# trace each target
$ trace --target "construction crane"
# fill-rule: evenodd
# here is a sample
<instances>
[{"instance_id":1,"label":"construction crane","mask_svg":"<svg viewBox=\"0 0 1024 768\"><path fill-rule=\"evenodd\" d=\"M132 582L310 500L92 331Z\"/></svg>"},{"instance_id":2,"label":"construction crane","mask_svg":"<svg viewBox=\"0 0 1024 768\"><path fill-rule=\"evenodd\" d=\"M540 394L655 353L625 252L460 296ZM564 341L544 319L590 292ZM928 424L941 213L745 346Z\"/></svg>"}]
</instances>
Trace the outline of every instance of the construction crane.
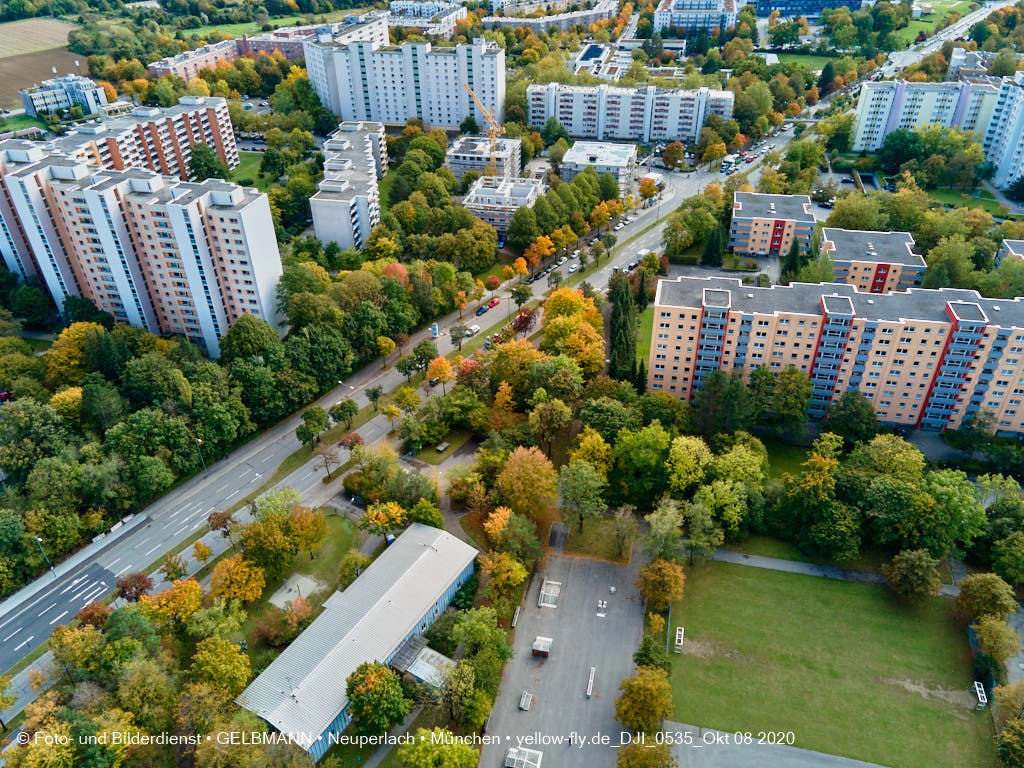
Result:
<instances>
[{"instance_id":1,"label":"construction crane","mask_svg":"<svg viewBox=\"0 0 1024 768\"><path fill-rule=\"evenodd\" d=\"M484 116L489 126L488 131L488 135L490 143L490 162L488 168L488 175L497 176L496 168L497 158L497 137L505 132L504 127L499 124L471 88L468 83L464 83L464 87L471 97L474 103Z\"/></svg>"}]
</instances>

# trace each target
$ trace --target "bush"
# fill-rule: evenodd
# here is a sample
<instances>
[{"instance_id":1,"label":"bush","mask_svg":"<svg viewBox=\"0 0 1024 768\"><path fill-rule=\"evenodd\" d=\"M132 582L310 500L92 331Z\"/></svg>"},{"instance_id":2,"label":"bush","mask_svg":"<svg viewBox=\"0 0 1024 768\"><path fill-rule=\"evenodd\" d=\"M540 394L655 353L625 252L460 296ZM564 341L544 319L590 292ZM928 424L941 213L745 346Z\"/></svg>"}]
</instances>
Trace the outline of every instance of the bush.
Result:
<instances>
[{"instance_id":1,"label":"bush","mask_svg":"<svg viewBox=\"0 0 1024 768\"><path fill-rule=\"evenodd\" d=\"M474 572L458 590L452 600L452 606L459 610L467 610L473 607L474 602L479 585L479 577L477 564L474 561Z\"/></svg>"},{"instance_id":2,"label":"bush","mask_svg":"<svg viewBox=\"0 0 1024 768\"><path fill-rule=\"evenodd\" d=\"M358 576L370 563L372 559L353 548L348 551L341 561L339 565L340 588L344 590L355 581Z\"/></svg>"},{"instance_id":3,"label":"bush","mask_svg":"<svg viewBox=\"0 0 1024 768\"><path fill-rule=\"evenodd\" d=\"M254 180L250 177L244 177L237 180L236 183L241 186L246 187L250 187L254 185Z\"/></svg>"},{"instance_id":4,"label":"bush","mask_svg":"<svg viewBox=\"0 0 1024 768\"><path fill-rule=\"evenodd\" d=\"M429 646L443 655L451 657L455 652L458 643L452 636L452 630L456 622L455 612L448 610L423 634Z\"/></svg>"}]
</instances>

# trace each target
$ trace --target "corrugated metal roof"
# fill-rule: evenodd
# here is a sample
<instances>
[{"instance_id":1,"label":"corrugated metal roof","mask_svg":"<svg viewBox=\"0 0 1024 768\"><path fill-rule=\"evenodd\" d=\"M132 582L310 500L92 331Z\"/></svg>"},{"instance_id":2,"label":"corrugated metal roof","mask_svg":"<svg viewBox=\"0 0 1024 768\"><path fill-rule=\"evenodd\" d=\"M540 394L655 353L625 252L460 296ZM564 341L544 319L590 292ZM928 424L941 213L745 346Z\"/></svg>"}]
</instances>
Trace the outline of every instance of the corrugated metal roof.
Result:
<instances>
[{"instance_id":1,"label":"corrugated metal roof","mask_svg":"<svg viewBox=\"0 0 1024 768\"><path fill-rule=\"evenodd\" d=\"M429 609L475 557L478 551L444 531L414 522L346 590L332 594L325 603L323 611L243 692L235 702L263 718L283 733L291 734L295 742L308 750L348 703L345 691L347 677L363 662L384 659L395 651Z\"/></svg>"}]
</instances>

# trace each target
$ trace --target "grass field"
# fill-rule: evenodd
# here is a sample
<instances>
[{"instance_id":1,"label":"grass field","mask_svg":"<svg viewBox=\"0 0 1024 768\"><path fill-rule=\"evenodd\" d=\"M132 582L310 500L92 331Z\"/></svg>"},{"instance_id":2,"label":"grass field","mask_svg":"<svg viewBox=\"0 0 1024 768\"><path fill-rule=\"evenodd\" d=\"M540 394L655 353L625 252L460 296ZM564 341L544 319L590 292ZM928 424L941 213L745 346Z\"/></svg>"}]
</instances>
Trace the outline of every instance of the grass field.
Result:
<instances>
[{"instance_id":1,"label":"grass field","mask_svg":"<svg viewBox=\"0 0 1024 768\"><path fill-rule=\"evenodd\" d=\"M1007 209L992 197L990 193L981 190L978 197L966 195L958 191L933 189L927 191L928 197L939 203L952 205L958 207L974 208L979 207L994 215L1003 215L1007 214Z\"/></svg>"},{"instance_id":2,"label":"grass field","mask_svg":"<svg viewBox=\"0 0 1024 768\"><path fill-rule=\"evenodd\" d=\"M23 114L6 117L2 126L0 126L0 132L15 131L35 127L42 129L46 129L46 125L43 121L28 115Z\"/></svg>"},{"instance_id":3,"label":"grass field","mask_svg":"<svg viewBox=\"0 0 1024 768\"><path fill-rule=\"evenodd\" d=\"M453 428L444 439L442 442L448 442L449 446L442 452L438 452L434 446L425 447L415 456L419 459L433 465L439 465L469 440L472 436L472 432L463 428Z\"/></svg>"},{"instance_id":4,"label":"grass field","mask_svg":"<svg viewBox=\"0 0 1024 768\"><path fill-rule=\"evenodd\" d=\"M0 58L63 47L68 41L68 34L73 30L78 28L76 24L49 18L32 18L0 24Z\"/></svg>"},{"instance_id":5,"label":"grass field","mask_svg":"<svg viewBox=\"0 0 1024 768\"><path fill-rule=\"evenodd\" d=\"M247 178L252 180L255 186L261 191L267 191L270 187L273 181L268 177L260 174L259 170L263 154L259 152L245 151L239 151L239 165L231 174L232 181L236 181Z\"/></svg>"},{"instance_id":6,"label":"grass field","mask_svg":"<svg viewBox=\"0 0 1024 768\"><path fill-rule=\"evenodd\" d=\"M897 30L897 34L908 44L912 43L920 32L924 31L929 36L935 32L936 24L942 21L948 12L955 11L963 16L970 12L971 3L964 0L938 0L932 4L934 8L933 13L923 15L916 19L912 19L906 28Z\"/></svg>"},{"instance_id":7,"label":"grass field","mask_svg":"<svg viewBox=\"0 0 1024 768\"><path fill-rule=\"evenodd\" d=\"M649 358L649 354L651 346L653 333L654 309L653 303L643 310L639 316L639 334L636 351L638 360L646 363Z\"/></svg>"},{"instance_id":8,"label":"grass field","mask_svg":"<svg viewBox=\"0 0 1024 768\"><path fill-rule=\"evenodd\" d=\"M769 464L769 477L774 478L780 478L786 472L794 474L802 471L802 463L806 460L808 449L801 446L792 446L770 437L761 438L768 452Z\"/></svg>"},{"instance_id":9,"label":"grass field","mask_svg":"<svg viewBox=\"0 0 1024 768\"><path fill-rule=\"evenodd\" d=\"M674 720L729 731L793 731L796 746L901 768L931 768L936 765L981 767L996 765L989 713L975 713L968 690L972 680L969 652L964 632L952 619L953 601L934 598L915 610L895 602L884 588L712 562L690 572L683 600L673 605L673 625L686 627L685 653L673 656Z\"/></svg>"},{"instance_id":10,"label":"grass field","mask_svg":"<svg viewBox=\"0 0 1024 768\"><path fill-rule=\"evenodd\" d=\"M582 532L578 530L576 526L570 526L565 551L570 554L586 556L622 564L629 563L632 541L624 546L625 555L620 556L614 533L614 520L610 517L603 517L595 520L589 520L584 523Z\"/></svg>"},{"instance_id":11,"label":"grass field","mask_svg":"<svg viewBox=\"0 0 1024 768\"><path fill-rule=\"evenodd\" d=\"M367 7L334 11L326 14L304 15L293 15L271 18L271 24L277 27L300 26L319 22L323 19L330 21L338 21L350 15L358 15L373 9L372 5ZM182 30L182 34L187 38L193 35L204 37L215 31L231 37L239 37L245 34L254 34L261 31L260 25L254 22L245 22L234 24L208 25L192 29Z\"/></svg>"},{"instance_id":12,"label":"grass field","mask_svg":"<svg viewBox=\"0 0 1024 768\"><path fill-rule=\"evenodd\" d=\"M815 71L820 70L824 67L827 62L834 60L830 57L807 54L779 54L779 58L780 62L796 62L802 64Z\"/></svg>"}]
</instances>

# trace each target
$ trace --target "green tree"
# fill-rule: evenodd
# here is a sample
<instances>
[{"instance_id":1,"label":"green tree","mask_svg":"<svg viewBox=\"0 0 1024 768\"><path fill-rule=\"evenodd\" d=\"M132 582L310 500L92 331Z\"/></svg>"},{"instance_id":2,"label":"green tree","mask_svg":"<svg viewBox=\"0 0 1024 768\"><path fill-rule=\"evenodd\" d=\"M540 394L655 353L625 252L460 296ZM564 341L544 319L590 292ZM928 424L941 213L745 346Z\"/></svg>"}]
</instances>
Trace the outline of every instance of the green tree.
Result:
<instances>
[{"instance_id":1,"label":"green tree","mask_svg":"<svg viewBox=\"0 0 1024 768\"><path fill-rule=\"evenodd\" d=\"M663 497L659 502L654 510L644 518L649 527L644 541L645 553L653 560L664 559L677 560L681 558L682 552L683 518L679 503L669 497Z\"/></svg>"},{"instance_id":2,"label":"green tree","mask_svg":"<svg viewBox=\"0 0 1024 768\"><path fill-rule=\"evenodd\" d=\"M556 398L538 402L530 412L528 420L530 431L538 441L545 446L545 451L550 458L554 440L565 431L572 419L572 413L568 406L560 399Z\"/></svg>"},{"instance_id":3,"label":"green tree","mask_svg":"<svg viewBox=\"0 0 1024 768\"><path fill-rule=\"evenodd\" d=\"M383 734L393 725L403 720L412 708L412 701L405 697L400 681L396 673L386 665L379 662L364 662L346 679L346 692L349 702L349 710L355 730L360 734L371 735Z\"/></svg>"},{"instance_id":4,"label":"green tree","mask_svg":"<svg viewBox=\"0 0 1024 768\"><path fill-rule=\"evenodd\" d=\"M617 752L617 768L677 768L678 763L669 744L650 744L633 742L619 748Z\"/></svg>"},{"instance_id":5,"label":"green tree","mask_svg":"<svg viewBox=\"0 0 1024 768\"><path fill-rule=\"evenodd\" d=\"M327 412L323 409L317 406L313 406L306 410L302 415L302 422L296 429L296 437L304 444L311 444L319 439L320 435L330 427L330 421Z\"/></svg>"},{"instance_id":6,"label":"green tree","mask_svg":"<svg viewBox=\"0 0 1024 768\"><path fill-rule=\"evenodd\" d=\"M269 324L254 315L246 313L241 315L232 325L219 342L222 363L227 364L235 360L259 360L263 361L283 351L280 336Z\"/></svg>"},{"instance_id":7,"label":"green tree","mask_svg":"<svg viewBox=\"0 0 1024 768\"><path fill-rule=\"evenodd\" d=\"M337 423L345 423L347 429L351 429L352 423L359 410L358 405L352 400L348 399L339 402L332 406L329 411L330 417Z\"/></svg>"},{"instance_id":8,"label":"green tree","mask_svg":"<svg viewBox=\"0 0 1024 768\"><path fill-rule=\"evenodd\" d=\"M378 412L378 405L379 401L383 395L383 388L380 384L366 388L365 393L367 398L374 408L374 412Z\"/></svg>"},{"instance_id":9,"label":"green tree","mask_svg":"<svg viewBox=\"0 0 1024 768\"><path fill-rule=\"evenodd\" d=\"M691 566L698 559L704 559L713 554L724 541L724 533L721 526L714 518L713 511L705 504L696 502L687 505L683 513L687 547L689 553Z\"/></svg>"},{"instance_id":10,"label":"green tree","mask_svg":"<svg viewBox=\"0 0 1024 768\"><path fill-rule=\"evenodd\" d=\"M466 657L476 656L486 649L494 652L499 659L507 659L511 652L506 631L498 624L497 613L493 607L486 606L460 612L452 631L452 636L455 641L464 645L464 652Z\"/></svg>"},{"instance_id":11,"label":"green tree","mask_svg":"<svg viewBox=\"0 0 1024 768\"><path fill-rule=\"evenodd\" d=\"M190 179L197 182L212 178L222 179L226 180L230 178L230 171L227 165L214 149L204 143L197 143L192 145L191 154L188 165Z\"/></svg>"},{"instance_id":12,"label":"green tree","mask_svg":"<svg viewBox=\"0 0 1024 768\"><path fill-rule=\"evenodd\" d=\"M992 568L998 575L1012 585L1019 585L1024 583L1024 531L1017 530L996 542L993 547Z\"/></svg>"},{"instance_id":13,"label":"green tree","mask_svg":"<svg viewBox=\"0 0 1024 768\"><path fill-rule=\"evenodd\" d=\"M862 393L852 390L843 393L839 400L830 404L822 423L822 430L840 435L849 447L857 443L866 443L880 433L882 429L871 401Z\"/></svg>"},{"instance_id":14,"label":"green tree","mask_svg":"<svg viewBox=\"0 0 1024 768\"><path fill-rule=\"evenodd\" d=\"M669 434L659 423L655 422L636 431L622 429L613 448L614 464L609 476L609 490L611 498L615 503L630 503L637 507L648 507L653 499L658 498L667 487L668 475L666 464L669 447Z\"/></svg>"},{"instance_id":15,"label":"green tree","mask_svg":"<svg viewBox=\"0 0 1024 768\"><path fill-rule=\"evenodd\" d=\"M645 667L637 670L632 677L624 679L620 685L621 694L615 701L616 717L624 726L640 733L652 733L659 729L663 720L670 716L673 710L671 691L666 672L662 669Z\"/></svg>"},{"instance_id":16,"label":"green tree","mask_svg":"<svg viewBox=\"0 0 1024 768\"><path fill-rule=\"evenodd\" d=\"M475 676L474 668L463 658L454 666L450 668L441 693L441 701L448 710L450 717L457 722L461 722L463 718L463 709L472 696L474 690Z\"/></svg>"},{"instance_id":17,"label":"green tree","mask_svg":"<svg viewBox=\"0 0 1024 768\"><path fill-rule=\"evenodd\" d=\"M972 624L981 652L996 660L999 664L1003 665L1021 649L1021 637L1003 620L992 617L984 617Z\"/></svg>"},{"instance_id":18,"label":"green tree","mask_svg":"<svg viewBox=\"0 0 1024 768\"><path fill-rule=\"evenodd\" d=\"M397 749L398 758L404 768L474 768L478 760L478 753L466 742L455 738L445 729L436 727L431 731L419 727L412 742L400 745Z\"/></svg>"},{"instance_id":19,"label":"green tree","mask_svg":"<svg viewBox=\"0 0 1024 768\"><path fill-rule=\"evenodd\" d=\"M606 483L605 479L592 465L585 461L576 461L561 467L558 485L562 509L569 525L575 524L582 533L585 521L598 518L602 515L606 507L603 496Z\"/></svg>"},{"instance_id":20,"label":"green tree","mask_svg":"<svg viewBox=\"0 0 1024 768\"><path fill-rule=\"evenodd\" d=\"M702 438L684 435L675 438L671 444L668 457L668 487L676 498L685 498L703 479L712 462L712 453Z\"/></svg>"},{"instance_id":21,"label":"green tree","mask_svg":"<svg viewBox=\"0 0 1024 768\"><path fill-rule=\"evenodd\" d=\"M693 397L693 426L698 433L707 436L744 429L749 425L750 415L750 405L746 388L740 378L730 376L717 369L707 375L702 384Z\"/></svg>"},{"instance_id":22,"label":"green tree","mask_svg":"<svg viewBox=\"0 0 1024 768\"><path fill-rule=\"evenodd\" d=\"M890 565L884 566L882 570L888 581L890 587L895 593L908 602L918 602L929 596L936 594L941 587L941 580L938 569L938 561L926 550L903 550L894 557Z\"/></svg>"},{"instance_id":23,"label":"green tree","mask_svg":"<svg viewBox=\"0 0 1024 768\"><path fill-rule=\"evenodd\" d=\"M659 668L670 674L672 665L663 643L650 634L645 634L638 649L633 656L633 662L638 667L648 667Z\"/></svg>"}]
</instances>

